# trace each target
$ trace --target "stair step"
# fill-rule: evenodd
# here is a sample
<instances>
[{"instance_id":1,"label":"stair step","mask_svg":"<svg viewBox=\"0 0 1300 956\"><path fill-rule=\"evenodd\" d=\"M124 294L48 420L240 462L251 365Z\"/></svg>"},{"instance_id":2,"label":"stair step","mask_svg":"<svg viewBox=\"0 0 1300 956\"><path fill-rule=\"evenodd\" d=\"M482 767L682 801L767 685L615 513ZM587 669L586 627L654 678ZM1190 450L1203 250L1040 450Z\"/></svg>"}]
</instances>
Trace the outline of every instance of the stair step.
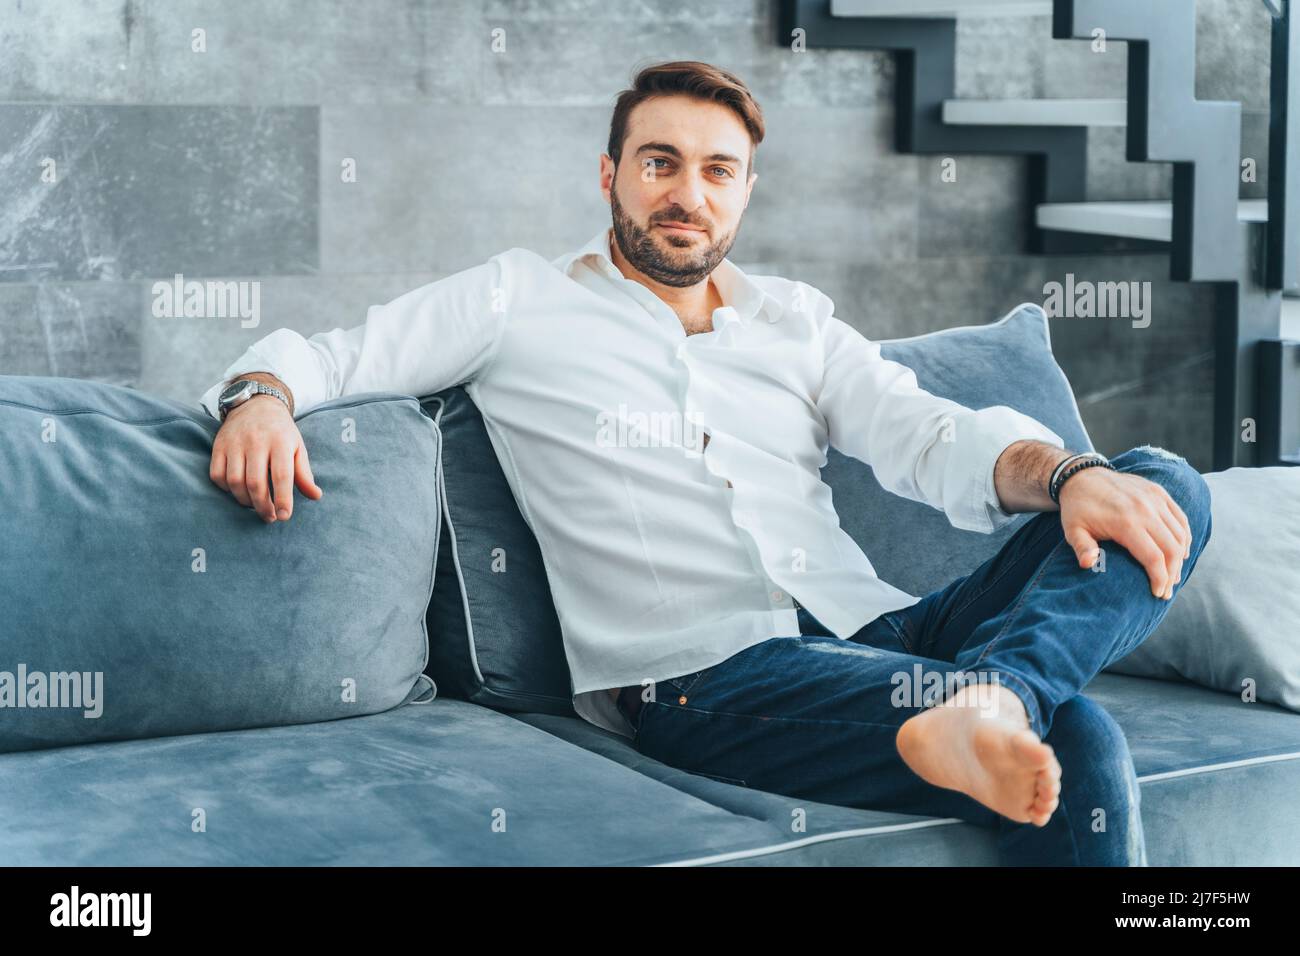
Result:
<instances>
[{"instance_id":1,"label":"stair step","mask_svg":"<svg viewBox=\"0 0 1300 956\"><path fill-rule=\"evenodd\" d=\"M944 123L966 125L1122 127L1127 125L1127 104L1125 100L1113 99L1068 99L976 100L957 99L944 101L942 116Z\"/></svg>"},{"instance_id":2,"label":"stair step","mask_svg":"<svg viewBox=\"0 0 1300 956\"><path fill-rule=\"evenodd\" d=\"M1055 203L1040 204L1036 210L1036 224L1040 228L1079 233L1106 235L1169 242L1172 234L1172 201L1118 201L1111 202ZM1242 200L1238 205L1238 217L1241 222L1266 223L1268 218L1267 201L1262 199Z\"/></svg>"},{"instance_id":3,"label":"stair step","mask_svg":"<svg viewBox=\"0 0 1300 956\"><path fill-rule=\"evenodd\" d=\"M1300 340L1300 297L1294 297L1284 296L1282 300L1281 327L1280 337L1289 340Z\"/></svg>"},{"instance_id":4,"label":"stair step","mask_svg":"<svg viewBox=\"0 0 1300 956\"><path fill-rule=\"evenodd\" d=\"M839 17L878 17L941 18L1051 15L1053 5L1051 0L831 0L831 15Z\"/></svg>"}]
</instances>

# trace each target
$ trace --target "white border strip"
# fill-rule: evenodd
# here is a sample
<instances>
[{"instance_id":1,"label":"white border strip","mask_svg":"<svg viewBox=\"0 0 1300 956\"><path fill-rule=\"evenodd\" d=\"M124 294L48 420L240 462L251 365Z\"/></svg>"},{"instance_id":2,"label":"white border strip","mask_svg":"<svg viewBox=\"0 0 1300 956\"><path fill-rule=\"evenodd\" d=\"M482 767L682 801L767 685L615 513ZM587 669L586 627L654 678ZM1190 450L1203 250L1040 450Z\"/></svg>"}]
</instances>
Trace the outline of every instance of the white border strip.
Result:
<instances>
[{"instance_id":1,"label":"white border strip","mask_svg":"<svg viewBox=\"0 0 1300 956\"><path fill-rule=\"evenodd\" d=\"M477 658L473 622L465 580L459 554L458 541L450 509L450 503L446 494L444 470L442 466L442 456L440 451L437 479L443 514L449 534L452 562L458 584L465 621L469 655L476 679L481 684L485 683ZM446 408L446 400L440 396L434 396L439 406L434 421L441 433L441 420Z\"/></svg>"},{"instance_id":2,"label":"white border strip","mask_svg":"<svg viewBox=\"0 0 1300 956\"><path fill-rule=\"evenodd\" d=\"M957 818L943 818L903 824L886 825L833 832L754 849L718 854L711 856L655 865L658 866L693 866L753 857L802 847L832 840L845 839L868 835L932 828L965 822Z\"/></svg>"},{"instance_id":3,"label":"white border strip","mask_svg":"<svg viewBox=\"0 0 1300 956\"><path fill-rule=\"evenodd\" d=\"M1139 783L1163 780L1227 769L1234 769L1239 767L1300 758L1300 752L1293 752L1284 754L1260 757L1248 758L1197 767L1138 776Z\"/></svg>"}]
</instances>

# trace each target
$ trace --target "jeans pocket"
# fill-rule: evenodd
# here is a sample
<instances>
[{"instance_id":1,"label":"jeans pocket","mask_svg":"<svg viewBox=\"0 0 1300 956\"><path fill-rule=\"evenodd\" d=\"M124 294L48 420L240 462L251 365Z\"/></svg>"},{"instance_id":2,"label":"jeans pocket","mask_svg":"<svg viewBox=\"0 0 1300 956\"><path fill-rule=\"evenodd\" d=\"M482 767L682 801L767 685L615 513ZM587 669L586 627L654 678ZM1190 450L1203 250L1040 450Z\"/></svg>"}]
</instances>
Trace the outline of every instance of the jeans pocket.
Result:
<instances>
[{"instance_id":1,"label":"jeans pocket","mask_svg":"<svg viewBox=\"0 0 1300 956\"><path fill-rule=\"evenodd\" d=\"M665 682L675 688L680 694L684 695L689 694L699 681L713 669L713 666L700 670L675 677L665 679Z\"/></svg>"},{"instance_id":2,"label":"jeans pocket","mask_svg":"<svg viewBox=\"0 0 1300 956\"><path fill-rule=\"evenodd\" d=\"M897 636L906 653L911 654L916 654L915 645L915 638L911 630L911 616L899 610L881 615L884 621Z\"/></svg>"}]
</instances>

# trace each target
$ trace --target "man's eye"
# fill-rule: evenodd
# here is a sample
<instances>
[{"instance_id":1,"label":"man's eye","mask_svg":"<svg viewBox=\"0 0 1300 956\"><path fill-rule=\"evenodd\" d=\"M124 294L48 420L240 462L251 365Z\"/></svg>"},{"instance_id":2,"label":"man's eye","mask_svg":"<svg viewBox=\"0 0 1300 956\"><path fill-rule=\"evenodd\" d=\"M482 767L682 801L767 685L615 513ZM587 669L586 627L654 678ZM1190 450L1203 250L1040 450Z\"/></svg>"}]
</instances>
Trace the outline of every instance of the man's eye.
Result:
<instances>
[{"instance_id":1,"label":"man's eye","mask_svg":"<svg viewBox=\"0 0 1300 956\"><path fill-rule=\"evenodd\" d=\"M731 172L727 167L714 167L715 172L720 170L723 175L728 176L732 176Z\"/></svg>"}]
</instances>

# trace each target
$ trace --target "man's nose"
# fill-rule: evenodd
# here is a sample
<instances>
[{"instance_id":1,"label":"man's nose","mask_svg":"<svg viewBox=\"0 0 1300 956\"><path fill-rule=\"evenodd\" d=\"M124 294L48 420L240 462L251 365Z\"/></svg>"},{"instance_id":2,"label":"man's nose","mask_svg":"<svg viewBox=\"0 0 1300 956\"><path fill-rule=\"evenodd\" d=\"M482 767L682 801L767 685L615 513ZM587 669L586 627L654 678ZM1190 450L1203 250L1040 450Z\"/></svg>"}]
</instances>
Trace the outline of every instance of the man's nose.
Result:
<instances>
[{"instance_id":1,"label":"man's nose","mask_svg":"<svg viewBox=\"0 0 1300 956\"><path fill-rule=\"evenodd\" d=\"M695 219L695 213L704 203L704 194L698 176L692 174L688 174L677 181L667 197L670 203L680 208L685 214L683 218L691 220Z\"/></svg>"}]
</instances>

